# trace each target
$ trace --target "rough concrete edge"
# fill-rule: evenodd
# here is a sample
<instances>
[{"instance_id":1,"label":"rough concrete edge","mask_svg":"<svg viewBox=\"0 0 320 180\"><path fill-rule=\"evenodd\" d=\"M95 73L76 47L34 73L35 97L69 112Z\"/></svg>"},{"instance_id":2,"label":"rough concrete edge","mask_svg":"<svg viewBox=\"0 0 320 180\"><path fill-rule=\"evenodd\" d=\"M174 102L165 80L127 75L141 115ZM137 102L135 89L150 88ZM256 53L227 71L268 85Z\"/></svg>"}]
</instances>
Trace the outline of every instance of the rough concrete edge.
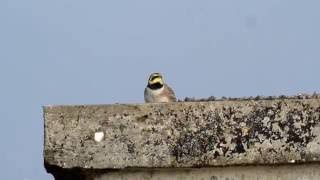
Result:
<instances>
[{"instance_id":1,"label":"rough concrete edge","mask_svg":"<svg viewBox=\"0 0 320 180\"><path fill-rule=\"evenodd\" d=\"M46 111L51 108L62 107L76 107L95 106L117 106L117 105L121 106L126 105L124 106L129 106L144 105L142 104L90 104L86 105L47 105L42 107L43 109L43 117L45 121L45 111ZM292 163L282 163L270 164L256 163L256 165L271 166L275 165L292 164L303 164L316 163L319 161L313 161L308 162L300 161L296 161ZM229 166L249 166L253 164L236 164L234 165L227 165L223 166L221 167ZM130 168L125 167L124 168L120 168L120 170L125 169L140 169L140 167L128 167ZM188 103L186 104L193 103L201 103L201 101L195 101L191 102L174 102L177 103ZM264 100L257 100L260 101L265 101L284 100L282 99L266 99L268 100L262 99ZM53 167L56 165L48 165L44 158L44 163L46 167ZM73 171L73 169L84 169L86 168L76 167L74 168L69 169L67 170ZM224 100L227 102L240 101L238 100ZM222 166L206 166L209 167L220 167ZM112 170L110 169L103 169L103 171L107 170L108 171ZM243 100L246 101L257 101L255 100ZM210 101L213 102L222 102L220 101ZM287 99L290 100L295 100L293 99ZM303 100L301 99L295 99L298 100ZM44 137L46 134L45 133L44 131ZM117 170L118 169L111 169L113 170ZM155 168L151 168L149 169L153 169ZM44 125L45 127L45 122ZM45 137L44 140L45 142ZM192 167L195 168L197 167Z\"/></svg>"}]
</instances>

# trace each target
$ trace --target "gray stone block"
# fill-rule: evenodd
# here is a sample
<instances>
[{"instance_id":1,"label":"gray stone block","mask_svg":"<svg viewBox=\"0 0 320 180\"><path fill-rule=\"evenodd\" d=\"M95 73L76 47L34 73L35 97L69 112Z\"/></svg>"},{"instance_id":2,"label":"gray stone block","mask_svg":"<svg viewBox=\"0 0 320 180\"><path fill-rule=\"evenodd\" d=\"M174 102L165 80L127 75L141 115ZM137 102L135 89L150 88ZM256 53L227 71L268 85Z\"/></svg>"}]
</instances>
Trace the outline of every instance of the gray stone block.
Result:
<instances>
[{"instance_id":1,"label":"gray stone block","mask_svg":"<svg viewBox=\"0 0 320 180\"><path fill-rule=\"evenodd\" d=\"M44 160L48 171L57 174L62 172L69 173L74 172L79 175L89 177L88 172L95 173L107 171L122 170L137 168L183 168L216 167L242 165L273 165L307 163L318 163L320 158L320 99L289 99L218 101L208 102L187 102L152 104L145 104L127 105L123 104L109 105L49 106L44 107L45 131ZM102 135L101 139L95 139L95 135Z\"/></svg>"}]
</instances>

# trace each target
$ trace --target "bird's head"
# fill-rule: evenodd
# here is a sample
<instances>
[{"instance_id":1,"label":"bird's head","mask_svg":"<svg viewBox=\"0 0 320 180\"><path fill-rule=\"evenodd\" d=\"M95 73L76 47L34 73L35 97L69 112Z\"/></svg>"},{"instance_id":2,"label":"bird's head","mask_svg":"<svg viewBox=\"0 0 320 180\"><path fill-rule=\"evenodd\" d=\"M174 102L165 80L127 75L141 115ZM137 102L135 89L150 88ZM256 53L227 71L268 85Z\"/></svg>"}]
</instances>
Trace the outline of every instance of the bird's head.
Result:
<instances>
[{"instance_id":1,"label":"bird's head","mask_svg":"<svg viewBox=\"0 0 320 180\"><path fill-rule=\"evenodd\" d=\"M163 86L164 83L162 75L159 73L152 73L149 78L148 83L149 86L159 85Z\"/></svg>"}]
</instances>

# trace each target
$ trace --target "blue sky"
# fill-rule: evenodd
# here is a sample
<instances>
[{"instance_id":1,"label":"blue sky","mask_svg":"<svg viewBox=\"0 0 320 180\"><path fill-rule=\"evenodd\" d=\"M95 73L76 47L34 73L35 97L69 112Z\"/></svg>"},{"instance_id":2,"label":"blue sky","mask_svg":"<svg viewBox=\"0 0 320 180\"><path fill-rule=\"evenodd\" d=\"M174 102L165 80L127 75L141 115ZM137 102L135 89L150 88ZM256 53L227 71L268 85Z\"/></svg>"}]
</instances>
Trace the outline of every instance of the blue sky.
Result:
<instances>
[{"instance_id":1,"label":"blue sky","mask_svg":"<svg viewBox=\"0 0 320 180\"><path fill-rule=\"evenodd\" d=\"M187 96L201 98L213 95L219 97L223 96L240 97L244 96L294 94L303 92L310 93L320 90L320 10L320 1L275 0L261 1L245 0L241 1L235 0L218 1L214 0L190 1L192 0L160 1L145 0L101 1L65 0L49 1L31 0L27 1L17 0L1 0L0 5L0 100L0 112L1 116L0 139L1 143L0 154L0 179L35 180L54 179L43 169L43 129L42 106L50 104L101 104L124 103L143 103L143 92L148 76L152 72L162 72L167 83L175 89L178 98L182 99Z\"/></svg>"}]
</instances>

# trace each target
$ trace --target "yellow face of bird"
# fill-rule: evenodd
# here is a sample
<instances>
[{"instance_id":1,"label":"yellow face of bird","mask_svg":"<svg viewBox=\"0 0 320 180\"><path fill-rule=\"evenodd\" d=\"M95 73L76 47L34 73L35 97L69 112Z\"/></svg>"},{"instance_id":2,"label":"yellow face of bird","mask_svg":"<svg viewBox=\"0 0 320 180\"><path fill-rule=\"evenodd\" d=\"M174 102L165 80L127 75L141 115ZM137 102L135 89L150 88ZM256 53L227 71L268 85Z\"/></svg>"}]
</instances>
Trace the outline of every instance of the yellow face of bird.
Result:
<instances>
[{"instance_id":1,"label":"yellow face of bird","mask_svg":"<svg viewBox=\"0 0 320 180\"><path fill-rule=\"evenodd\" d=\"M162 75L159 73L152 73L149 78L148 83L150 85L156 84L158 83L162 85L164 84Z\"/></svg>"}]
</instances>

